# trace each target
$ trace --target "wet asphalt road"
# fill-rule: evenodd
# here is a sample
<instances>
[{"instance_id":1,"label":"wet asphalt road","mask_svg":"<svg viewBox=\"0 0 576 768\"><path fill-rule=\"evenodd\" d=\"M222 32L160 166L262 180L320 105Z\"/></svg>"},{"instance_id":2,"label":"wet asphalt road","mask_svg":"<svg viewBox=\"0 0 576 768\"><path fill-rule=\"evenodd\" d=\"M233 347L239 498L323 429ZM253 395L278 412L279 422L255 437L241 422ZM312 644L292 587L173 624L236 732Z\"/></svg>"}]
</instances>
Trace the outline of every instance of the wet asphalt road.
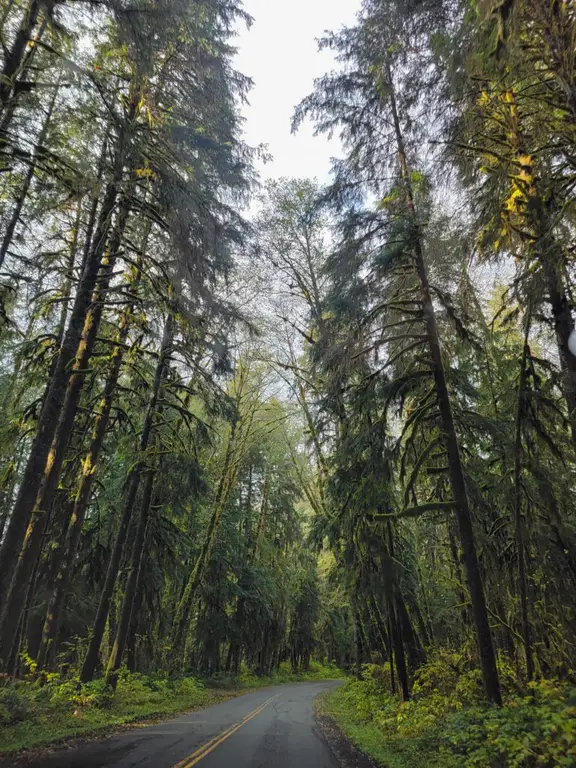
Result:
<instances>
[{"instance_id":1,"label":"wet asphalt road","mask_svg":"<svg viewBox=\"0 0 576 768\"><path fill-rule=\"evenodd\" d=\"M183 715L176 719L137 729L72 750L58 750L50 755L24 764L29 768L194 768L258 768L266 766L277 768L338 768L340 764L324 740L314 719L313 702L316 695L337 686L336 682L274 686L227 701L206 709Z\"/></svg>"}]
</instances>

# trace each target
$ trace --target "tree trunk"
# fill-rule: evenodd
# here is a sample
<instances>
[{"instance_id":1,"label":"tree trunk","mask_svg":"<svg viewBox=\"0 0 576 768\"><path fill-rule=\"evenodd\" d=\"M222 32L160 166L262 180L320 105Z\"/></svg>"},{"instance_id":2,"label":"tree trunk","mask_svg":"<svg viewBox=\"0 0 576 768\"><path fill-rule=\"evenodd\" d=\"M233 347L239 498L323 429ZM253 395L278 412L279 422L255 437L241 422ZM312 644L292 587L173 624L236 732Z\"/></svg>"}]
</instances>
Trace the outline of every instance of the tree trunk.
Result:
<instances>
[{"instance_id":1,"label":"tree trunk","mask_svg":"<svg viewBox=\"0 0 576 768\"><path fill-rule=\"evenodd\" d=\"M76 415L87 370L93 351L114 266L129 213L128 205L124 202L119 213L116 230L113 237L109 254L105 262L92 300L92 304L86 315L82 334L71 371L68 375L69 380L45 470L29 520L23 545L2 610L2 627L0 631L0 649L10 647L16 631L27 582L40 552L43 531L58 484L67 449L74 426Z\"/></svg>"},{"instance_id":2,"label":"tree trunk","mask_svg":"<svg viewBox=\"0 0 576 768\"><path fill-rule=\"evenodd\" d=\"M530 625L528 611L527 581L522 514L522 462L523 456L522 433L522 425L526 401L527 363L529 356L529 344L530 316L527 312L525 333L518 388L516 417L515 424L514 479L514 521L518 564L518 584L520 600L522 633L526 663L526 671L528 680L532 680L534 675L533 649L532 649Z\"/></svg>"},{"instance_id":3,"label":"tree trunk","mask_svg":"<svg viewBox=\"0 0 576 768\"><path fill-rule=\"evenodd\" d=\"M393 663L391 646L383 619L376 599L373 594L370 594L369 603L370 614L371 614L375 629L380 642L381 650L381 655L384 662L389 659L391 664Z\"/></svg>"},{"instance_id":4,"label":"tree trunk","mask_svg":"<svg viewBox=\"0 0 576 768\"><path fill-rule=\"evenodd\" d=\"M16 198L14 208L7 224L5 233L0 246L0 269L4 263L5 258L11 246L16 228L20 220L21 213L33 180L37 165L39 159L43 150L43 146L52 120L56 102L59 92L59 85L57 85L50 102L47 114L37 139L36 145L21 188Z\"/></svg>"},{"instance_id":5,"label":"tree trunk","mask_svg":"<svg viewBox=\"0 0 576 768\"><path fill-rule=\"evenodd\" d=\"M355 676L357 680L362 680L362 637L360 619L359 611L354 608L354 629L355 651Z\"/></svg>"},{"instance_id":6,"label":"tree trunk","mask_svg":"<svg viewBox=\"0 0 576 768\"><path fill-rule=\"evenodd\" d=\"M554 326L563 377L562 388L567 407L572 440L576 448L576 358L570 350L568 341L574 328L571 307L566 288L569 283L567 276L563 277L563 270L568 268L565 254L555 239L553 222L558 219L560 212L557 208L554 199L555 195L550 191L548 182L543 183L531 167L531 189L524 213L525 219L532 236L528 239L531 255L535 256L542 268L554 322ZM522 157L530 156L530 152L526 149L516 103L512 100L511 107L512 127L511 144L516 156L516 160L521 162Z\"/></svg>"},{"instance_id":7,"label":"tree trunk","mask_svg":"<svg viewBox=\"0 0 576 768\"><path fill-rule=\"evenodd\" d=\"M115 688L117 683L117 676L121 665L131 623L132 610L138 588L138 584L144 558L144 546L146 530L148 524L157 469L152 468L147 472L140 512L135 531L128 575L124 592L116 635L109 658L106 671L106 684Z\"/></svg>"},{"instance_id":8,"label":"tree trunk","mask_svg":"<svg viewBox=\"0 0 576 768\"><path fill-rule=\"evenodd\" d=\"M444 442L448 458L450 482L454 499L461 543L475 625L485 692L489 701L498 704L502 703L495 653L490 629L483 585L478 560L475 539L464 474L454 422L451 402L448 390L434 307L432 299L422 244L422 237L415 207L411 179L397 107L391 70L388 66L388 75L391 103L401 176L405 187L407 207L414 230L414 255L421 291L424 320L432 362L437 400L439 408Z\"/></svg>"},{"instance_id":9,"label":"tree trunk","mask_svg":"<svg viewBox=\"0 0 576 768\"><path fill-rule=\"evenodd\" d=\"M2 14L0 17L0 28L3 29L8 20L13 9L15 4L16 0L5 0L3 9L2 10Z\"/></svg>"},{"instance_id":10,"label":"tree trunk","mask_svg":"<svg viewBox=\"0 0 576 768\"><path fill-rule=\"evenodd\" d=\"M0 111L4 110L12 97L15 79L24 61L27 45L36 26L42 4L41 0L31 0L23 15L11 49L6 54L3 68L0 78ZM53 0L48 0L46 11L54 5Z\"/></svg>"},{"instance_id":11,"label":"tree trunk","mask_svg":"<svg viewBox=\"0 0 576 768\"><path fill-rule=\"evenodd\" d=\"M124 354L124 347L130 328L132 305L122 313L120 320L120 328L113 353L105 386L94 425L89 449L82 465L82 470L67 531L58 572L56 576L53 592L46 613L40 650L37 662L38 672L50 664L51 658L58 636L66 593L71 579L74 558L76 554L96 475L97 464L107 431L111 411L122 366Z\"/></svg>"},{"instance_id":12,"label":"tree trunk","mask_svg":"<svg viewBox=\"0 0 576 768\"><path fill-rule=\"evenodd\" d=\"M156 370L149 403L144 421L139 444L139 460L130 473L128 489L121 520L108 567L105 581L80 677L82 682L87 682L93 679L97 663L121 560L144 465L144 455L147 451L152 433L153 423L161 388L164 378L172 345L174 320L170 314L165 324L160 354Z\"/></svg>"},{"instance_id":13,"label":"tree trunk","mask_svg":"<svg viewBox=\"0 0 576 768\"><path fill-rule=\"evenodd\" d=\"M390 576L386 577L385 586L385 593L391 629L391 640L394 651L394 657L402 701L408 701L410 697L409 683L400 612L398 608L399 602L398 588L395 583L396 579L394 568L394 541L391 523L388 519L387 525L388 551Z\"/></svg>"},{"instance_id":14,"label":"tree trunk","mask_svg":"<svg viewBox=\"0 0 576 768\"><path fill-rule=\"evenodd\" d=\"M27 640L29 615L33 600L40 569L40 557L38 557L31 575L25 597L24 605L19 619L19 623L10 650L6 667L8 674L16 677L19 676L21 666L20 661L20 654L23 646Z\"/></svg>"},{"instance_id":15,"label":"tree trunk","mask_svg":"<svg viewBox=\"0 0 576 768\"><path fill-rule=\"evenodd\" d=\"M456 583L454 590L459 604L462 626L464 630L472 629L472 621L469 610L469 601L464 589L462 586L464 577L462 571L462 558L458 549L456 525L456 520L450 519L447 524L449 544L454 569L452 574Z\"/></svg>"},{"instance_id":16,"label":"tree trunk","mask_svg":"<svg viewBox=\"0 0 576 768\"><path fill-rule=\"evenodd\" d=\"M70 368L80 341L85 320L88 313L104 254L105 244L118 192L118 186L122 178L126 147L126 140L123 131L120 137L113 176L106 189L93 248L86 262L78 287L68 329L65 335L44 401L37 428L9 524L0 552L0 599L5 597L8 587L8 580L14 572L44 473L63 404L70 375Z\"/></svg>"},{"instance_id":17,"label":"tree trunk","mask_svg":"<svg viewBox=\"0 0 576 768\"><path fill-rule=\"evenodd\" d=\"M34 38L35 45L31 47L27 46L27 50L22 59L22 63L17 74L17 80L15 79L11 85L13 90L18 87L18 83L28 79L28 74L31 68L34 56L38 48L38 44L42 38L47 27L47 19L45 15ZM17 99L11 98L5 108L0 105L0 157L9 143L8 137L9 131L18 103ZM1 23L0 27L4 27Z\"/></svg>"},{"instance_id":18,"label":"tree trunk","mask_svg":"<svg viewBox=\"0 0 576 768\"><path fill-rule=\"evenodd\" d=\"M262 490L262 497L255 535L252 539L250 527L250 514L252 503L252 464L250 468L245 521L245 540L244 544L245 562L240 579L240 587L245 586L246 574L246 568L252 566L257 559L260 546L264 533L265 524L268 501L268 467L264 471L264 478ZM227 666L234 676L238 676L244 647L243 638L243 630L245 618L245 595L241 594L238 598L233 621L233 625L236 635L230 643Z\"/></svg>"},{"instance_id":19,"label":"tree trunk","mask_svg":"<svg viewBox=\"0 0 576 768\"><path fill-rule=\"evenodd\" d=\"M173 649L174 657L183 659L186 632L192 607L210 558L224 508L234 481L235 474L234 449L236 436L238 429L238 422L234 421L232 425L227 445L222 472L214 503L214 507L206 535L200 552L186 584L182 597L176 610L173 635Z\"/></svg>"},{"instance_id":20,"label":"tree trunk","mask_svg":"<svg viewBox=\"0 0 576 768\"><path fill-rule=\"evenodd\" d=\"M396 671L400 687L402 701L409 701L410 695L408 676L401 624L398 610L396 604L396 598L394 586L390 584L388 590L387 599L391 625L392 641Z\"/></svg>"},{"instance_id":21,"label":"tree trunk","mask_svg":"<svg viewBox=\"0 0 576 768\"><path fill-rule=\"evenodd\" d=\"M80 269L80 275L84 272L85 266L89 258L92 247L95 242L94 237L94 233L98 219L98 208L100 201L99 189L100 189L106 168L106 157L109 146L111 131L109 127L103 140L99 159L97 172L87 220L85 230L83 253Z\"/></svg>"},{"instance_id":22,"label":"tree trunk","mask_svg":"<svg viewBox=\"0 0 576 768\"><path fill-rule=\"evenodd\" d=\"M227 445L222 473L220 479L214 503L214 508L205 539L200 553L185 586L182 597L177 607L174 623L173 654L175 658L181 657L181 663L185 665L185 638L193 603L209 563L217 533L220 525L221 518L233 487L241 458L244 454L246 442L250 434L255 414L255 410L252 404L244 422L234 421L232 425ZM237 404L240 404L241 390L237 395Z\"/></svg>"},{"instance_id":23,"label":"tree trunk","mask_svg":"<svg viewBox=\"0 0 576 768\"><path fill-rule=\"evenodd\" d=\"M99 406L92 432L90 446L84 460L71 514L61 555L59 568L55 579L54 588L46 613L37 665L38 672L49 665L57 641L66 593L72 574L72 568L93 486L99 457L107 431L111 411L122 366L125 345L131 326L131 319L135 302L131 302L122 312L118 321L119 330L116 337L105 386ZM130 284L130 292L134 291L140 283L142 256L138 262L136 275ZM142 254L146 251L150 228L148 228L143 239Z\"/></svg>"},{"instance_id":24,"label":"tree trunk","mask_svg":"<svg viewBox=\"0 0 576 768\"><path fill-rule=\"evenodd\" d=\"M553 316L555 333L563 376L563 391L567 406L572 439L576 447L576 358L570 350L568 342L571 335L574 330L574 323L569 301L557 271L552 265L544 264L547 275L549 298Z\"/></svg>"},{"instance_id":25,"label":"tree trunk","mask_svg":"<svg viewBox=\"0 0 576 768\"><path fill-rule=\"evenodd\" d=\"M424 313L431 355L433 363L437 397L440 413L444 440L448 457L450 482L455 503L459 532L471 601L485 689L488 700L501 705L500 687L483 586L477 555L475 539L466 486L447 384L434 311L423 254L418 241L416 248L417 266L421 284L424 303Z\"/></svg>"},{"instance_id":26,"label":"tree trunk","mask_svg":"<svg viewBox=\"0 0 576 768\"><path fill-rule=\"evenodd\" d=\"M408 654L408 661L410 669L414 670L426 662L426 655L419 638L414 628L403 597L399 589L396 594L397 608L402 627L402 632Z\"/></svg>"},{"instance_id":27,"label":"tree trunk","mask_svg":"<svg viewBox=\"0 0 576 768\"><path fill-rule=\"evenodd\" d=\"M264 480L262 490L262 494L260 510L256 530L256 535L254 541L254 545L251 558L251 563L253 563L257 560L262 540L264 536L268 506L269 480L269 470L267 465L264 474Z\"/></svg>"},{"instance_id":28,"label":"tree trunk","mask_svg":"<svg viewBox=\"0 0 576 768\"><path fill-rule=\"evenodd\" d=\"M143 601L142 578L141 573L138 580L138 586L133 606L129 632L126 647L126 664L131 673L135 673L138 669L137 637L139 625L139 619Z\"/></svg>"}]
</instances>

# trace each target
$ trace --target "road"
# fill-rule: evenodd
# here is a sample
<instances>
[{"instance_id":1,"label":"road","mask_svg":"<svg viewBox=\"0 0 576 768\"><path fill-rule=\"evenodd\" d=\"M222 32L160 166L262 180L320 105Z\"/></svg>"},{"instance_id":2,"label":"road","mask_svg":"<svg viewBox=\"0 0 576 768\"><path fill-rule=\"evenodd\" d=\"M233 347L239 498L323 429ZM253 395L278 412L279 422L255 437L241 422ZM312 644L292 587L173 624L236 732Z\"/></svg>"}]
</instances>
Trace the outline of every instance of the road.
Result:
<instances>
[{"instance_id":1,"label":"road","mask_svg":"<svg viewBox=\"0 0 576 768\"><path fill-rule=\"evenodd\" d=\"M137 729L71 750L58 750L49 756L26 763L26 768L194 768L258 768L266 766L277 768L339 768L340 764L323 738L314 720L313 703L317 695L336 686L338 682L293 684L270 687L235 698L206 709L186 714L176 719Z\"/></svg>"}]
</instances>

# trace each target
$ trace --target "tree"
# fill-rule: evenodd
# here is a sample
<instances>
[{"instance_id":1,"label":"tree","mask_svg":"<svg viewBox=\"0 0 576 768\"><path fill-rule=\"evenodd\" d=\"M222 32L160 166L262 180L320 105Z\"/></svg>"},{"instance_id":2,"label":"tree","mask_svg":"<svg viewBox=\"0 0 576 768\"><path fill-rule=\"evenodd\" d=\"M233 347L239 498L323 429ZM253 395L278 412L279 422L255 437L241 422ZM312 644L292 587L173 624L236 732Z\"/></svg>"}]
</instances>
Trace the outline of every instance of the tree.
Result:
<instances>
[{"instance_id":1,"label":"tree","mask_svg":"<svg viewBox=\"0 0 576 768\"><path fill-rule=\"evenodd\" d=\"M409 163L404 124L410 119L409 107L404 114L398 101L394 70L408 56L401 39L378 3L373 8L368 3L358 27L332 36L325 41L352 70L320 79L315 93L302 104L297 115L297 122L307 114L319 119L319 131L330 131L337 127L341 129L348 145L348 158L338 167L333 196L338 202L348 194L355 195L363 186L381 196L380 211L389 208L391 221L402 230L403 240L396 259L404 273L413 270L413 281L411 287L390 296L391 301L422 323L423 329L414 333L407 330L398 341L407 341L400 354L426 346L429 356L424 367L414 373L418 376L432 376L434 384L434 396L439 412L439 438L447 455L448 471L453 499L442 504L455 509L475 624L487 699L497 703L501 701L496 663L477 552L468 495L444 361L424 248L425 217L417 208L414 173ZM395 181L392 187L384 187L383 175L390 170L390 152L396 156ZM384 233L389 223L383 215L381 224L377 215L370 222L376 231ZM391 131L381 137L374 121L391 125ZM412 325L414 320L409 317L404 324ZM372 112L369 117L366 112L366 103ZM384 345L387 339L381 339L377 344ZM391 258L391 268L397 266ZM386 17L386 28L381 26Z\"/></svg>"}]
</instances>

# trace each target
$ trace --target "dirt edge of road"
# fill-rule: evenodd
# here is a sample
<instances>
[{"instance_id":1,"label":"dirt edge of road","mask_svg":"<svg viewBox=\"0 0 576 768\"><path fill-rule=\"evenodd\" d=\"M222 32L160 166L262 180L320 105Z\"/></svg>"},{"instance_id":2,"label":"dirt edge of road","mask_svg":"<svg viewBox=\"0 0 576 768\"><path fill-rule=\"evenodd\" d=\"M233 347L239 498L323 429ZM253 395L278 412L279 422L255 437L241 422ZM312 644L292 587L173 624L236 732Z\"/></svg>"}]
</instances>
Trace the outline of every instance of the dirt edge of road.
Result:
<instances>
[{"instance_id":1,"label":"dirt edge of road","mask_svg":"<svg viewBox=\"0 0 576 768\"><path fill-rule=\"evenodd\" d=\"M344 733L334 718L328 714L324 701L325 693L316 697L314 704L314 717L322 736L343 768L379 768L377 763L356 747L352 743Z\"/></svg>"}]
</instances>

